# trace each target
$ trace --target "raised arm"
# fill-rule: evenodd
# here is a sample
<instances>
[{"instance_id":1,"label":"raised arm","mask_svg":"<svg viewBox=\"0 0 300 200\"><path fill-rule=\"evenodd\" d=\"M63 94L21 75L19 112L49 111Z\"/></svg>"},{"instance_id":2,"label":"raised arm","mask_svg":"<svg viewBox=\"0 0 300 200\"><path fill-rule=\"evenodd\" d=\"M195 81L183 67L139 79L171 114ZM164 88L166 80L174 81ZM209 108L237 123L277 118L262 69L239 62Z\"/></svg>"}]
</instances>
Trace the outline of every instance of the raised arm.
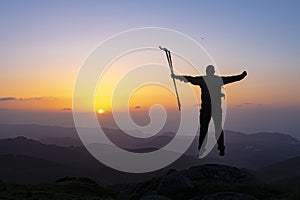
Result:
<instances>
[{"instance_id":1,"label":"raised arm","mask_svg":"<svg viewBox=\"0 0 300 200\"><path fill-rule=\"evenodd\" d=\"M189 82L195 85L200 85L201 83L202 81L203 83L203 78L200 76L195 77L191 76L180 76L173 74L171 74L171 77L179 80L185 82Z\"/></svg>"},{"instance_id":2,"label":"raised arm","mask_svg":"<svg viewBox=\"0 0 300 200\"><path fill-rule=\"evenodd\" d=\"M239 81L246 77L247 76L247 72L245 70L242 74L233 76L228 76L226 77L222 76L222 78L224 85L227 84L234 82Z\"/></svg>"}]
</instances>

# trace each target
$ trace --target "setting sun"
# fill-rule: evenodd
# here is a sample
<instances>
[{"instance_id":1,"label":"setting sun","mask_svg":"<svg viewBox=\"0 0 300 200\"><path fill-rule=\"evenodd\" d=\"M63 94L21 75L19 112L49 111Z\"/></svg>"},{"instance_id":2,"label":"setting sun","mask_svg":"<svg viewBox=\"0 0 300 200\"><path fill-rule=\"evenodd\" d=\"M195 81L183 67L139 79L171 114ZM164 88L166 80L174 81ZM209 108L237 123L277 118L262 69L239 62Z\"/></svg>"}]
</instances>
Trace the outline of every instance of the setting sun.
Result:
<instances>
[{"instance_id":1,"label":"setting sun","mask_svg":"<svg viewBox=\"0 0 300 200\"><path fill-rule=\"evenodd\" d=\"M104 110L103 109L99 109L98 112L100 114L104 113Z\"/></svg>"}]
</instances>

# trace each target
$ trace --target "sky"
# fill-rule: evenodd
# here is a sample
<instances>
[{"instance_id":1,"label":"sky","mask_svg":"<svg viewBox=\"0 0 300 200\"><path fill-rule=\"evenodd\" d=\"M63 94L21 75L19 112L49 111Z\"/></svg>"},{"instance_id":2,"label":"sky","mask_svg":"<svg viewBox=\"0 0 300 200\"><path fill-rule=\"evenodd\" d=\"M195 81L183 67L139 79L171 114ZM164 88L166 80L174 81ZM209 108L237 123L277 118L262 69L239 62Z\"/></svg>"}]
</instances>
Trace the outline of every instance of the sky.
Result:
<instances>
[{"instance_id":1,"label":"sky","mask_svg":"<svg viewBox=\"0 0 300 200\"><path fill-rule=\"evenodd\" d=\"M248 77L243 82L227 87L226 91L227 95L228 111L226 121L228 128L247 132L270 131L277 131L289 133L300 138L299 126L296 121L300 108L299 69L300 38L299 14L300 2L296 0L280 1L233 1L173 1L169 0L161 1L65 1L15 1L1 0L0 5L0 65L1 69L0 82L0 107L1 123L46 123L41 121L38 113L51 112L64 114L71 111L73 86L78 72L82 63L89 54L97 45L113 35L129 29L144 27L159 27L171 29L187 34L201 44L209 53L219 68L220 72L225 75L237 74L247 69ZM149 106L154 101L144 101L155 94L149 89L138 93L131 107L142 108ZM171 108L176 109L176 102L163 101L164 104L172 104ZM54 118L47 118L49 124L54 124ZM26 117L19 117L25 112L32 113ZM109 110L107 104L97 106Z\"/></svg>"}]
</instances>

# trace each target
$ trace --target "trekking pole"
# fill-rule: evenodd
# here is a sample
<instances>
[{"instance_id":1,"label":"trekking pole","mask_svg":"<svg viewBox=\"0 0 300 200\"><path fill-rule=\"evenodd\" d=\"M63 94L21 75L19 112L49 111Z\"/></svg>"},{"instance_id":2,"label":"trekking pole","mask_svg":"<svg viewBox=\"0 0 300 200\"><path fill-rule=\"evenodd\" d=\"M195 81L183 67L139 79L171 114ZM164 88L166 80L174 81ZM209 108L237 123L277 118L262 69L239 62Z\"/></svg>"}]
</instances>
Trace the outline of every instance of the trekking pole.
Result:
<instances>
[{"instance_id":1,"label":"trekking pole","mask_svg":"<svg viewBox=\"0 0 300 200\"><path fill-rule=\"evenodd\" d=\"M171 54L169 50L165 48L162 48L160 45L159 47L160 49L164 51L165 51L168 62L170 69L172 75L175 75L174 72L172 63ZM172 77L174 86L177 99L177 102L179 111L181 111L181 105L179 97L177 88L175 80L175 78L173 78Z\"/></svg>"}]
</instances>

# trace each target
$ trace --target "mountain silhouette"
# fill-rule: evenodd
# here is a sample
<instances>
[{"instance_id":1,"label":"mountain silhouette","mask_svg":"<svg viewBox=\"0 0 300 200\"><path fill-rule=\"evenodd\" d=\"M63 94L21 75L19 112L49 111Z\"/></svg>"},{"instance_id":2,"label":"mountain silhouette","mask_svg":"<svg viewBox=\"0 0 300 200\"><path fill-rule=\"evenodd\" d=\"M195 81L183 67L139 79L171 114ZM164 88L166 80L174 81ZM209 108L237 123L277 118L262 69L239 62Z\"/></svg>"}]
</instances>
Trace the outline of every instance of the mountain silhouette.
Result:
<instances>
[{"instance_id":1,"label":"mountain silhouette","mask_svg":"<svg viewBox=\"0 0 300 200\"><path fill-rule=\"evenodd\" d=\"M37 177L34 182L44 182L43 178L47 176L52 177L51 174L63 175L61 172L69 171L76 175L88 175L98 182L105 185L110 184L134 182L144 181L164 174L170 169L183 170L193 166L208 164L215 164L226 165L248 169L256 173L264 180L271 182L294 178L299 175L296 173L298 164L297 160L300 154L300 142L296 139L288 135L279 133L266 133L246 134L239 132L226 130L227 153L226 157L220 158L216 150L211 151L205 158L199 159L193 154L197 143L194 143L188 151L175 162L163 169L151 173L141 174L130 174L117 171L109 168L99 162L86 150L84 146L70 146L50 144L44 144L36 139L25 138L30 135L40 138L41 141L45 138L54 138L53 142L62 138L70 137L75 140L77 136L71 136L76 133L74 128L55 127L49 130L56 131L54 136L46 134L49 126L23 125L8 125L13 129L6 129L1 136L6 135L24 135L13 138L0 139L0 155L5 157L0 158L0 163L5 163L8 156L12 156L9 163L13 163L13 159L20 160L18 166L24 166L24 170L19 170L20 177L29 168L25 161L23 165L19 156L24 156L29 159L36 159L35 163L40 163L40 165L35 165L37 172L41 174ZM132 142L130 147L125 148L125 150L138 153L154 151L171 140L175 133L168 132L159 136L153 140L149 139L143 143L135 144ZM11 170L11 165L2 165L1 172L4 176L0 175L0 179L5 182L9 180L16 183L24 183L28 179L15 179L12 173L7 173L6 177L4 172ZM109 129L115 140L124 133L119 130ZM43 170L43 162L52 166L51 170ZM283 170L276 175L270 167L274 168L276 167ZM109 149L112 146L105 144L92 144L95 145L105 145L108 150L102 153L110 153ZM126 139L122 136L119 145L126 145ZM35 127L34 134L30 134L30 128ZM186 136L179 139L181 140L190 139ZM178 154L175 152L166 152L169 154ZM45 178L46 182L54 179ZM41 131L41 135L37 136L39 131ZM11 180L7 175L12 175ZM297 178L292 181L297 182ZM25 128L24 132L20 129ZM67 130L67 134L63 133Z\"/></svg>"},{"instance_id":2,"label":"mountain silhouette","mask_svg":"<svg viewBox=\"0 0 300 200\"><path fill-rule=\"evenodd\" d=\"M5 139L0 140L0 154L5 154L24 155L37 158L44 159L62 164L73 167L74 166L85 168L98 168L102 166L99 162L90 155L85 148L81 147L75 148L77 147L63 147L55 145L47 145L35 140L29 139L22 136L20 137Z\"/></svg>"},{"instance_id":3,"label":"mountain silhouette","mask_svg":"<svg viewBox=\"0 0 300 200\"><path fill-rule=\"evenodd\" d=\"M75 128L73 127L50 126L45 125L31 124L0 124L1 133L0 138L1 139L22 136L38 140L48 138L70 138L77 139L80 141Z\"/></svg>"},{"instance_id":4,"label":"mountain silhouette","mask_svg":"<svg viewBox=\"0 0 300 200\"><path fill-rule=\"evenodd\" d=\"M30 184L34 184L47 183L52 182L59 178L67 175L72 176L87 176L92 173L88 169L82 170L50 161L42 159L27 156L23 155L11 155L0 155L0 161L1 165L0 170L0 177L7 183Z\"/></svg>"},{"instance_id":5,"label":"mountain silhouette","mask_svg":"<svg viewBox=\"0 0 300 200\"><path fill-rule=\"evenodd\" d=\"M238 167L252 169L259 169L273 163L296 157L300 155L300 141L286 134L278 133L265 133L245 134L240 132L225 130L227 149L226 157L222 158L223 164L229 164ZM79 159L83 152L83 157L90 157L85 154L89 154L81 144L76 131L75 128L58 127L35 125L2 125L0 127L2 131L1 132L0 138L8 138L22 136L40 141L45 144L52 144L56 146L64 146L68 148L60 150L70 152L79 151ZM111 140L115 142L124 149L135 152L148 152L160 148L169 142L175 134L171 132L165 132L154 138L143 140L137 139L128 139L121 130L115 129L105 129ZM194 156L195 152L197 149L197 138L187 153L185 154ZM212 160L214 159L218 159L218 152L214 150L206 157ZM12 151L6 151L6 147L1 148L1 142L0 145L0 154L5 153L14 153L14 147L7 147ZM58 160L55 155L49 156L50 160L57 162L63 162L64 159ZM78 159L73 156L69 156L70 159L65 159L67 160ZM182 140L189 139L187 135L186 137L181 137ZM38 157L48 159L48 155ZM25 154L29 156L35 156L35 154ZM90 163L90 161L84 163L84 165ZM25 148L23 152L28 152ZM71 146L75 146L76 147L69 148ZM65 155L66 153L61 154Z\"/></svg>"},{"instance_id":6,"label":"mountain silhouette","mask_svg":"<svg viewBox=\"0 0 300 200\"><path fill-rule=\"evenodd\" d=\"M224 163L239 167L251 169L259 169L273 163L282 161L291 158L296 157L300 155L300 141L288 135L280 133L267 133L245 134L240 132L225 130L227 147L228 154L222 159ZM89 154L81 144L76 131L75 128L70 128L54 126L30 125L2 125L0 127L2 131L1 132L0 138L8 138L22 136L40 141L45 144L53 144L53 148L59 150L64 151L63 156L68 152L71 154L78 150L80 152L78 156L89 157L85 154ZM148 139L144 141L132 139L128 140L124 135L123 131L115 129L105 129L113 141L118 142L118 145L127 150L136 152L139 151L148 152L160 148L169 142L175 134L171 132L166 132L157 136L156 138ZM71 161L73 159L77 160L77 156L66 156L70 159L60 158L60 154L52 155L41 155L36 157L45 158L52 161L57 162ZM19 147L8 145L9 147L0 148L0 154L4 154L17 153L22 151L15 152ZM186 154L195 154L194 150L197 149L197 140L196 138L190 152L186 152ZM217 152L214 150L207 156L211 159L217 158ZM38 152L26 153L29 150L23 149L26 155L35 157ZM62 146L69 147L64 149L57 146ZM182 140L188 139L186 137L181 137ZM44 150L52 146L43 147ZM84 162L85 165L91 162ZM35 145L38 150L38 144ZM76 146L71 148L70 146ZM41 152L47 152L46 150Z\"/></svg>"},{"instance_id":7,"label":"mountain silhouette","mask_svg":"<svg viewBox=\"0 0 300 200\"><path fill-rule=\"evenodd\" d=\"M286 178L299 177L300 177L300 169L299 171L300 163L300 157L296 157L294 158L289 159L279 162L275 163L258 170L258 175L266 180L270 182Z\"/></svg>"},{"instance_id":8,"label":"mountain silhouette","mask_svg":"<svg viewBox=\"0 0 300 200\"><path fill-rule=\"evenodd\" d=\"M299 156L300 154L300 141L286 134L278 133L267 133L245 134L244 133L226 130L225 132L227 139L226 138L227 148L227 153L223 160L232 165L238 167L256 170L274 163ZM218 152L214 150L207 157L216 157Z\"/></svg>"},{"instance_id":9,"label":"mountain silhouette","mask_svg":"<svg viewBox=\"0 0 300 200\"><path fill-rule=\"evenodd\" d=\"M221 159L218 155L217 151L212 151L206 158L199 159L193 155L183 155L175 162L163 169L152 173L140 174L130 174L121 172L108 168L96 160L86 151L85 147L64 147L53 145L42 144L41 142L23 137L20 137L0 140L0 155L13 155L17 156L21 155L59 165L56 170L65 172L64 168L71 168L70 172L76 172L78 174L86 174L85 171L92 177L103 184L111 184L133 182L143 181L164 174L169 169L175 169L182 170L192 166L210 163L235 166L237 167L242 166L247 169L251 169L246 166L255 166L257 170L274 163L274 160L282 161L290 158L294 155L300 155L298 140L287 135L267 133L248 135L236 132L228 132L228 137L233 139L226 157ZM129 149L134 152L145 152L155 150L155 148L146 148ZM297 165L291 168L285 167L284 169L291 172L296 171ZM7 165L2 165L2 170L10 170L11 167ZM38 173L50 174L47 170L43 171L42 166ZM277 154L272 154L272 152L281 152L282 156L277 157ZM256 163L256 156L264 161ZM14 178L10 179L5 179L0 176L1 180L11 180L13 183ZM263 170L258 176L265 177L261 175L264 174ZM109 153L110 146L106 145L108 152ZM176 152L167 152L170 154L176 154ZM40 175L41 180L36 180L36 182L43 181ZM1 163L7 162L0 159ZM24 166L21 162L18 166ZM92 144L95 145L104 145L106 144ZM260 151L256 151L259 146ZM23 169L22 173L27 171ZM235 149L239 149L238 153ZM282 166L290 166L283 164ZM64 175L59 172L58 174Z\"/></svg>"}]
</instances>

